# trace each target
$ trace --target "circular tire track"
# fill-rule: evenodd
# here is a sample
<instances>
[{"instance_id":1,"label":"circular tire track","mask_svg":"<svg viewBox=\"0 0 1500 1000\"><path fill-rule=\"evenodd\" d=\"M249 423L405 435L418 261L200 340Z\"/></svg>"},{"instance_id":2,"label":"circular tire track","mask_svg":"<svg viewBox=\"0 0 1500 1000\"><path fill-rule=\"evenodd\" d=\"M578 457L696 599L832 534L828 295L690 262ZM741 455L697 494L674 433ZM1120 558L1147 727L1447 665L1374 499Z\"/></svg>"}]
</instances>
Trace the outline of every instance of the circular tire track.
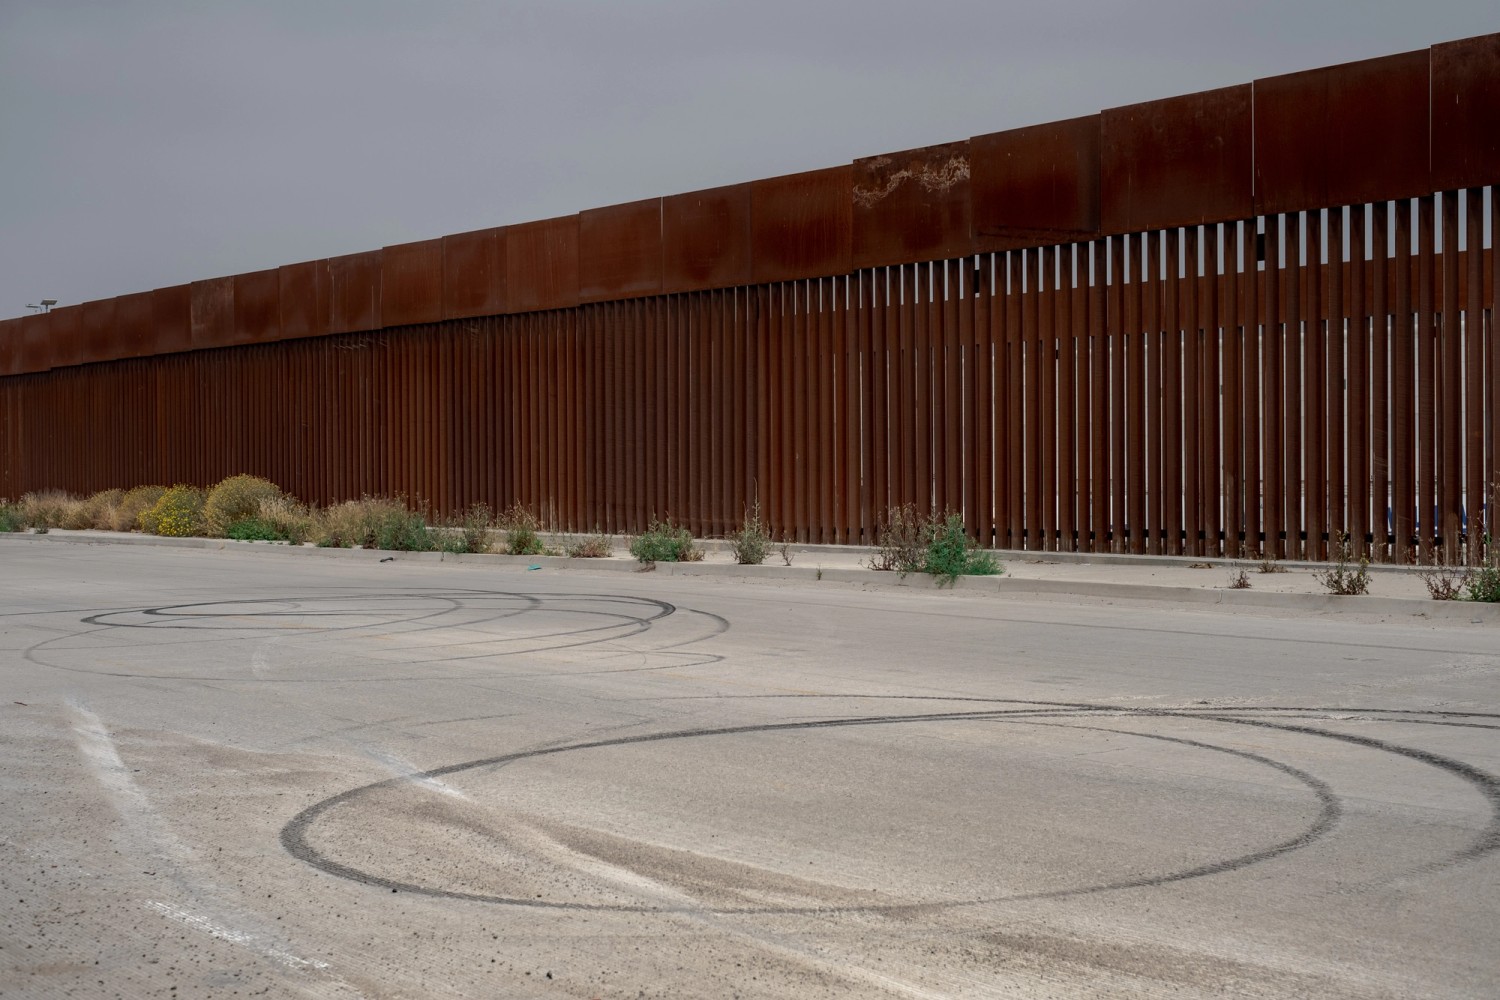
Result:
<instances>
[{"instance_id":1,"label":"circular tire track","mask_svg":"<svg viewBox=\"0 0 1500 1000\"><path fill-rule=\"evenodd\" d=\"M53 636L24 650L23 657L34 664L60 670L114 677L262 683L343 683L406 680L470 680L475 674L311 678L218 674L191 675L101 670L55 662L43 656L47 650L77 650L63 645L67 640L116 629L177 634L237 632L247 639L268 633L291 632L308 640L345 633L364 638L406 637L445 630L464 630L469 636L448 645L490 648L472 654L411 657L394 662L403 666L476 662L595 646L645 635L669 618L680 614L703 620L703 626L685 638L647 646L633 652L681 657L675 650L728 630L728 622L719 616L640 596L578 593L539 593L481 590L420 590L372 594L342 593L199 602L88 613L78 621L91 628ZM506 634L484 631L500 622L523 623L528 617L581 616L588 624L560 629L547 624ZM676 661L659 666L577 672L584 674L660 669L685 665ZM173 646L193 642L223 643L223 638L175 640ZM694 655L693 663L719 662L719 656ZM315 628L302 624L308 619L320 619ZM346 618L361 619L348 624L336 624Z\"/></svg>"},{"instance_id":2,"label":"circular tire track","mask_svg":"<svg viewBox=\"0 0 1500 1000\"><path fill-rule=\"evenodd\" d=\"M1206 751L1225 753L1278 771L1302 783L1320 804L1317 816L1297 835L1250 852L1186 868L1127 879L1045 891L954 902L842 907L719 908L714 913L767 913L912 911L1006 901L1049 899L1165 884L1235 871L1305 848L1331 833L1342 814L1337 797L1324 781L1294 766L1263 755L1200 740L1085 724L1077 720L1116 718L1181 718L1235 726L1250 726L1342 742L1414 760L1465 781L1487 800L1491 810L1488 824L1467 847L1416 869L1420 874L1471 860L1500 848L1500 779L1466 762L1393 742L1264 719L1200 709L1139 709L1115 705L915 696L915 700L986 702L1025 705L1020 709L868 716L684 730L580 742L489 757L436 768L411 777L434 780L465 771L499 766L525 759L577 751L674 740L866 726L953 721L985 721L1082 729L1163 741ZM384 780L336 794L301 811L281 830L281 844L290 854L326 873L368 885L444 898L540 908L632 912L671 912L671 907L575 903L461 892L387 878L376 872L360 870L324 855L309 842L309 832L329 810L380 789L398 786L411 779L403 777ZM1345 712L1358 710L1239 707L1231 711L1273 714L1284 712ZM1442 724L1441 720L1408 718L1424 712L1394 710L1395 720ZM800 695L786 697L841 698L848 696ZM1462 713L1467 717L1500 718L1482 713Z\"/></svg>"}]
</instances>

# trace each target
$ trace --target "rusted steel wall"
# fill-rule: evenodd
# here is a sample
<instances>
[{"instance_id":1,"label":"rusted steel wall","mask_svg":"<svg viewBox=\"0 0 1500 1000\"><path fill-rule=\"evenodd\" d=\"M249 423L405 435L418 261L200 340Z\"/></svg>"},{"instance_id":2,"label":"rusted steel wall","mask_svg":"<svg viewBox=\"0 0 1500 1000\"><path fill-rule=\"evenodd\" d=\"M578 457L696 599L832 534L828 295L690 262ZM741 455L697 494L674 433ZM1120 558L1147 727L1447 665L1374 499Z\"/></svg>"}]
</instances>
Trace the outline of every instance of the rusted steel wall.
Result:
<instances>
[{"instance_id":1,"label":"rusted steel wall","mask_svg":"<svg viewBox=\"0 0 1500 1000\"><path fill-rule=\"evenodd\" d=\"M635 531L668 515L709 536L732 529L756 499L777 534L802 541L868 543L890 505L956 510L987 545L1032 549L1329 558L1343 532L1375 560L1479 559L1500 474L1500 367L1494 324L1500 198L1500 34L856 161L852 164L141 293L0 323L0 497L40 488L92 489L258 473L321 505L365 493L399 493L439 511L522 502L563 530Z\"/></svg>"}]
</instances>

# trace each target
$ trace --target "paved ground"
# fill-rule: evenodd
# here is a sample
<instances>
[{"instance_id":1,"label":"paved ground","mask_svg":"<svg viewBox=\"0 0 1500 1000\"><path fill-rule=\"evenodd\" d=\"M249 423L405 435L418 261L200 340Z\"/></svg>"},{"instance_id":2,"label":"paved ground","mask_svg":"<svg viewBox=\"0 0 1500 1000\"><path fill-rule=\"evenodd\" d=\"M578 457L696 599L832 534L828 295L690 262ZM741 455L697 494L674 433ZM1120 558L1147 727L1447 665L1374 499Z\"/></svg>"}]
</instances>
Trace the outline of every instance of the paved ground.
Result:
<instances>
[{"instance_id":1,"label":"paved ground","mask_svg":"<svg viewBox=\"0 0 1500 1000\"><path fill-rule=\"evenodd\" d=\"M1178 608L1161 603L577 571L475 562L388 562L244 549L230 551L0 541L0 996L981 997L1491 997L1500 991L1494 936L1500 911L1500 628L1493 624L1273 608Z\"/></svg>"}]
</instances>

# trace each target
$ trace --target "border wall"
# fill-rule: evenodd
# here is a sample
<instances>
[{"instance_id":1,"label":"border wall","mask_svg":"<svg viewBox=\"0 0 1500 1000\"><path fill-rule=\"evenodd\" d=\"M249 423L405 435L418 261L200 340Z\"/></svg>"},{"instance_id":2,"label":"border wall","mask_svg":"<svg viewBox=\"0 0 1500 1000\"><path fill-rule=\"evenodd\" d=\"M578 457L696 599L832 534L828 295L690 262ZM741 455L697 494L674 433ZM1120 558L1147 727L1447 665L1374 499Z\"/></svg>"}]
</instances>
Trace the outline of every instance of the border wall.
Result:
<instances>
[{"instance_id":1,"label":"border wall","mask_svg":"<svg viewBox=\"0 0 1500 1000\"><path fill-rule=\"evenodd\" d=\"M1001 548L1324 558L1345 531L1376 561L1479 560L1500 490L1500 361L1495 326L1500 196L1500 35L1490 35L810 171L94 301L0 323L0 497L51 487L80 493L152 482L209 484L238 471L263 475L311 503L397 492L442 514L479 502L528 505L561 530L635 531L668 514L702 536L731 531L756 498L776 534L808 542L869 543L890 505L958 510L983 544Z\"/></svg>"}]
</instances>

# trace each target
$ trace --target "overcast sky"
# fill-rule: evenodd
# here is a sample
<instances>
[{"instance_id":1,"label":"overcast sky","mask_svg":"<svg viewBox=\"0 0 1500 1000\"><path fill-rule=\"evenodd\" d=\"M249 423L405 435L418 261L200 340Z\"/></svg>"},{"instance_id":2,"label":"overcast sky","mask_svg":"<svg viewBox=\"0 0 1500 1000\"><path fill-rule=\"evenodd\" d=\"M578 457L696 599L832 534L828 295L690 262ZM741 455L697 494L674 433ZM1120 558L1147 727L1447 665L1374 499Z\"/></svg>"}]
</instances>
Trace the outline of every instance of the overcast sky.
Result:
<instances>
[{"instance_id":1,"label":"overcast sky","mask_svg":"<svg viewBox=\"0 0 1500 1000\"><path fill-rule=\"evenodd\" d=\"M192 2L0 0L0 317L18 315L45 296L68 303L839 163L862 156L954 139L1499 30L1495 0L1107 0L786 2L375 0L196 0Z\"/></svg>"}]
</instances>

